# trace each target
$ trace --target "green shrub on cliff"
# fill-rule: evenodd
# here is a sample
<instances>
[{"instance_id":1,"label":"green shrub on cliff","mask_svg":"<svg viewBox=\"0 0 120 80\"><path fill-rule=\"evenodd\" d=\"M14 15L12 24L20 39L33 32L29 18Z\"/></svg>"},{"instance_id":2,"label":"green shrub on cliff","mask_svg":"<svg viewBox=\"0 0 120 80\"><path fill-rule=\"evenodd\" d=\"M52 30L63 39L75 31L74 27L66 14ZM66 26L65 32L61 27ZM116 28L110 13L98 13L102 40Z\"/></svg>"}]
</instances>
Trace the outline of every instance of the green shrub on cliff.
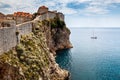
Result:
<instances>
[{"instance_id":1,"label":"green shrub on cliff","mask_svg":"<svg viewBox=\"0 0 120 80\"><path fill-rule=\"evenodd\" d=\"M60 20L58 17L53 18L55 19L51 19L51 27L54 28L61 28L65 27L65 22Z\"/></svg>"},{"instance_id":2,"label":"green shrub on cliff","mask_svg":"<svg viewBox=\"0 0 120 80\"><path fill-rule=\"evenodd\" d=\"M58 25L63 28L64 26L65 28L65 22L63 21L59 21L59 24Z\"/></svg>"},{"instance_id":3,"label":"green shrub on cliff","mask_svg":"<svg viewBox=\"0 0 120 80\"><path fill-rule=\"evenodd\" d=\"M16 49L17 53L22 54L24 51L24 49L21 44L18 44L16 47Z\"/></svg>"},{"instance_id":4,"label":"green shrub on cliff","mask_svg":"<svg viewBox=\"0 0 120 80\"><path fill-rule=\"evenodd\" d=\"M58 26L54 21L51 21L51 27L54 28Z\"/></svg>"},{"instance_id":5,"label":"green shrub on cliff","mask_svg":"<svg viewBox=\"0 0 120 80\"><path fill-rule=\"evenodd\" d=\"M34 32L27 35L22 35L21 38L20 42L15 48L15 49L8 52L0 56L0 61L4 63L4 62L9 64L13 65L19 69L21 70L18 73L23 75L25 79L21 79L22 80L40 80L38 79L42 76L43 77L47 70L50 64L49 59L49 53L50 55L49 51L45 50L47 49L47 46L45 42L43 41L44 37L44 36L40 34L44 34L43 33L37 30L34 31ZM34 27L35 29L37 28L35 27ZM19 80L20 80L20 79L16 79ZM43 70L44 69L46 70Z\"/></svg>"},{"instance_id":6,"label":"green shrub on cliff","mask_svg":"<svg viewBox=\"0 0 120 80\"><path fill-rule=\"evenodd\" d=\"M45 25L49 26L50 21L45 19L45 20L42 21L42 24Z\"/></svg>"},{"instance_id":7,"label":"green shrub on cliff","mask_svg":"<svg viewBox=\"0 0 120 80\"><path fill-rule=\"evenodd\" d=\"M65 26L65 22L59 19L59 17L55 17L54 19L44 20L39 22L38 25L41 26L43 25L50 26L53 28L64 28ZM42 23L42 24L41 25L41 23Z\"/></svg>"},{"instance_id":8,"label":"green shrub on cliff","mask_svg":"<svg viewBox=\"0 0 120 80\"><path fill-rule=\"evenodd\" d=\"M65 24L63 20L62 22L58 17L55 17L54 19L55 23L56 21L57 27L62 28L66 25Z\"/></svg>"}]
</instances>

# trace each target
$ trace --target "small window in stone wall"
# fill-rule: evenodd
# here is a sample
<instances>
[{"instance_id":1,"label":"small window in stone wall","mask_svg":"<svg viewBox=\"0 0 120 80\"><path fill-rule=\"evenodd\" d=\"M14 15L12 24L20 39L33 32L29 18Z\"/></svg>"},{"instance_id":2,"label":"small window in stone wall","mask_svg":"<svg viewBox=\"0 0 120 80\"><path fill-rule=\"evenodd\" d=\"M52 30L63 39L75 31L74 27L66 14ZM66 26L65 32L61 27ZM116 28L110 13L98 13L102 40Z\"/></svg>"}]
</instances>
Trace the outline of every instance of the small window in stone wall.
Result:
<instances>
[{"instance_id":1,"label":"small window in stone wall","mask_svg":"<svg viewBox=\"0 0 120 80\"><path fill-rule=\"evenodd\" d=\"M8 23L2 22L1 25L3 27L9 27L12 26Z\"/></svg>"}]
</instances>

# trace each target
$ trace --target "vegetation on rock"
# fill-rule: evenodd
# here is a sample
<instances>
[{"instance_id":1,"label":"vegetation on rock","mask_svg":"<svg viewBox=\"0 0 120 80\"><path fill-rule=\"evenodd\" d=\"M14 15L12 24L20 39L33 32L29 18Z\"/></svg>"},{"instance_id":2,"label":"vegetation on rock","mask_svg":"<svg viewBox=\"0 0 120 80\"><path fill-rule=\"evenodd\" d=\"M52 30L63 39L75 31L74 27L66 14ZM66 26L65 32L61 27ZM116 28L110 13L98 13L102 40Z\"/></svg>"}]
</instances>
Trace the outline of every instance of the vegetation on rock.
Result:
<instances>
[{"instance_id":1,"label":"vegetation on rock","mask_svg":"<svg viewBox=\"0 0 120 80\"><path fill-rule=\"evenodd\" d=\"M39 23L42 23L44 25L51 26L53 28L64 28L65 26L65 22L61 20L57 17L54 17L56 18L46 20L46 19Z\"/></svg>"},{"instance_id":2,"label":"vegetation on rock","mask_svg":"<svg viewBox=\"0 0 120 80\"><path fill-rule=\"evenodd\" d=\"M33 28L31 33L26 35L22 35L20 41L20 43L14 48L8 52L1 55L0 58L0 64L5 64L9 65L9 67L15 68L16 72L13 73L12 71L7 73L2 76L0 76L0 79L6 80L5 79L3 76L7 76L11 77L16 75L18 77L14 78L11 78L11 80L64 80L64 78L66 78L68 74L67 72L63 70L64 71L60 74L65 77L61 77L59 74L61 73L59 72L60 69L56 64L54 61L54 57L52 60L52 53L50 53L49 49L46 42L46 38L44 34L41 29L41 22L35 23L35 26ZM6 67L4 66L0 67L1 68ZM45 25L47 23L46 21ZM42 24L43 26L43 21ZM1 71L0 72L2 75ZM62 73L64 72L64 74Z\"/></svg>"}]
</instances>

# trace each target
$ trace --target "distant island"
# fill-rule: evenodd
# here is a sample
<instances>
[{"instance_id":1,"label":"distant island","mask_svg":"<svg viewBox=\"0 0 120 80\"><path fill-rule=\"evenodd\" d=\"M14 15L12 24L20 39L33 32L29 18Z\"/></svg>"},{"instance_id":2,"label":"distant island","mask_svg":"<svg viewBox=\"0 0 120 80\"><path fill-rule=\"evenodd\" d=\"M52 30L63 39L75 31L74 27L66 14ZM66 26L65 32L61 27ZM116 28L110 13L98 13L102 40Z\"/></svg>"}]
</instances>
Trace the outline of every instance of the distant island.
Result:
<instances>
[{"instance_id":1,"label":"distant island","mask_svg":"<svg viewBox=\"0 0 120 80\"><path fill-rule=\"evenodd\" d=\"M56 11L49 11L49 8L45 6L40 6L42 7L39 7L38 11L33 14L31 14L27 12L15 12L12 14L8 14L6 15L2 13L0 13L0 79L3 80L69 80L70 74L69 72L65 70L60 68L58 64L55 61L55 57L57 49L58 50L70 48L72 48L72 45L70 41L69 40L70 31L66 26L65 22L64 21L64 14Z\"/></svg>"}]
</instances>

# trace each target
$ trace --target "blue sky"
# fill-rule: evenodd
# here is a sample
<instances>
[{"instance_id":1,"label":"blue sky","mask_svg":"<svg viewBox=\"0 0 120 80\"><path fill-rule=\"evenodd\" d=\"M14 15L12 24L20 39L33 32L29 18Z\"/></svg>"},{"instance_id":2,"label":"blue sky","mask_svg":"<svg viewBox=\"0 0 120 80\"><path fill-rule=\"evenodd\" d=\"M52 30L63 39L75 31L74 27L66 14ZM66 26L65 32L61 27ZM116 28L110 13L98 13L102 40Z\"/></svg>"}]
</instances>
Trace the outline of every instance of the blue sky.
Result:
<instances>
[{"instance_id":1,"label":"blue sky","mask_svg":"<svg viewBox=\"0 0 120 80\"><path fill-rule=\"evenodd\" d=\"M50 10L57 10L65 14L65 20L68 27L120 27L120 0L0 0L0 11L6 14L15 12L16 11L24 11L32 13L36 12L39 7L40 6L44 5L49 7Z\"/></svg>"}]
</instances>

